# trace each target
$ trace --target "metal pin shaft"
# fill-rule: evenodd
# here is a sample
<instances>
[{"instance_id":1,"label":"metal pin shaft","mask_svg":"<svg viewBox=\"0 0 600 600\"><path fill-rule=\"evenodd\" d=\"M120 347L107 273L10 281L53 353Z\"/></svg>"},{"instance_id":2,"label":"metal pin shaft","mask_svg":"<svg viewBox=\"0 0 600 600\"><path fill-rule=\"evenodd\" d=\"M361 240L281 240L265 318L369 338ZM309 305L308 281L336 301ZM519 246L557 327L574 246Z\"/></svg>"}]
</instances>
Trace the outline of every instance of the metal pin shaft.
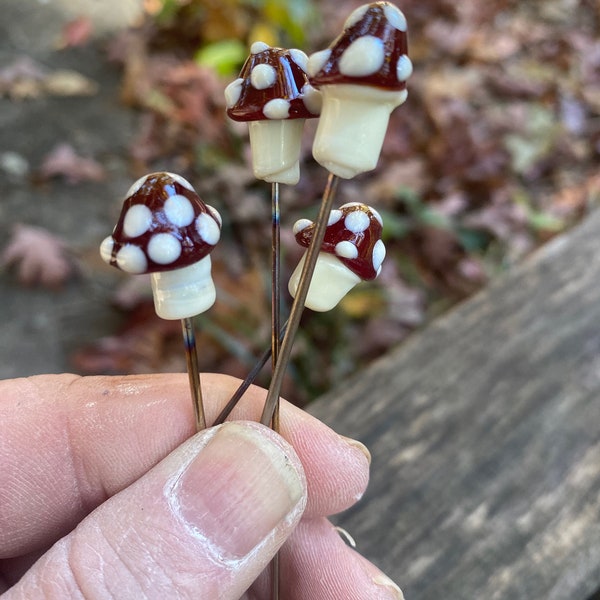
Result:
<instances>
[{"instance_id":1,"label":"metal pin shaft","mask_svg":"<svg viewBox=\"0 0 600 600\"><path fill-rule=\"evenodd\" d=\"M330 174L327 181L315 227L312 241L308 250L288 322L284 338L280 348L278 359L275 367L260 422L265 425L270 425L280 394L284 376L289 361L294 340L301 318L317 258L324 238L330 212L338 181L338 176Z\"/></svg>"},{"instance_id":2,"label":"metal pin shaft","mask_svg":"<svg viewBox=\"0 0 600 600\"><path fill-rule=\"evenodd\" d=\"M271 195L272 201L272 267L271 302L271 354L272 374L274 374L280 351L280 294L281 290L280 261L280 187L278 182L273 182ZM271 565L272 571L272 600L280 600L280 567L279 552L272 559ZM270 424L274 431L279 432L280 428L279 412L280 404L278 400L274 406Z\"/></svg>"},{"instance_id":3,"label":"metal pin shaft","mask_svg":"<svg viewBox=\"0 0 600 600\"><path fill-rule=\"evenodd\" d=\"M273 374L278 360L280 349L280 338L279 333L281 328L280 319L281 270L280 266L281 264L280 254L281 250L280 237L280 186L277 181L272 184L272 270L271 303L272 307L271 314L272 319L271 328L271 354L272 372ZM271 424L272 429L279 433L279 402L277 402L274 408Z\"/></svg>"},{"instance_id":4,"label":"metal pin shaft","mask_svg":"<svg viewBox=\"0 0 600 600\"><path fill-rule=\"evenodd\" d=\"M266 349L243 381L239 386L218 416L213 424L213 425L218 425L223 423L232 411L247 390L253 383L260 372L272 356L272 346ZM279 344L282 341L287 324L286 322L282 328L279 335Z\"/></svg>"},{"instance_id":5,"label":"metal pin shaft","mask_svg":"<svg viewBox=\"0 0 600 600\"><path fill-rule=\"evenodd\" d=\"M187 368L197 431L204 429L206 425L198 366L197 352L196 345L194 327L192 318L185 318L181 320L184 343Z\"/></svg>"}]
</instances>

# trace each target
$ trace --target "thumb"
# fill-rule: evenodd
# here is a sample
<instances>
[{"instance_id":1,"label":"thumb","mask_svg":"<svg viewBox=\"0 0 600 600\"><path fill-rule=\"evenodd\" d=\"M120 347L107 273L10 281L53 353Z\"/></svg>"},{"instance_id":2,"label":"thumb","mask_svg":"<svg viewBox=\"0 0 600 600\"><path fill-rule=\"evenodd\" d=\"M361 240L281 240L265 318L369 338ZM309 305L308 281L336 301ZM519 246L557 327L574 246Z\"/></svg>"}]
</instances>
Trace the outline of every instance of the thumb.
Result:
<instances>
[{"instance_id":1,"label":"thumb","mask_svg":"<svg viewBox=\"0 0 600 600\"><path fill-rule=\"evenodd\" d=\"M75 530L52 547L7 594L6 598L76 597L111 598L178 598L237 599L251 585L298 523L306 504L306 482L300 461L288 442L257 423L234 422L200 432L181 446L131 486L108 500L83 520Z\"/></svg>"}]
</instances>

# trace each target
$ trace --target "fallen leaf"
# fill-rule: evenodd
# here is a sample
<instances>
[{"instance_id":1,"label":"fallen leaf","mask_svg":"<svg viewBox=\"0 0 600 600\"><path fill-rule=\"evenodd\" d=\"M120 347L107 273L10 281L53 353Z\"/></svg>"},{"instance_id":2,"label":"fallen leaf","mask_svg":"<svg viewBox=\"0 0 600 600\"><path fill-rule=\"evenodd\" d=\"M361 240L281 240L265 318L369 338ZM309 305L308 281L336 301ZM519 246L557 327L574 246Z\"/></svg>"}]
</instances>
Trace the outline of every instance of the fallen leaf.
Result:
<instances>
[{"instance_id":1,"label":"fallen leaf","mask_svg":"<svg viewBox=\"0 0 600 600\"><path fill-rule=\"evenodd\" d=\"M66 254L66 245L64 241L44 229L22 224L16 225L12 235L0 258L0 264L4 267L15 267L17 274L18 281L25 285L41 285L46 287L55 288L61 286L73 272L73 267Z\"/></svg>"},{"instance_id":2,"label":"fallen leaf","mask_svg":"<svg viewBox=\"0 0 600 600\"><path fill-rule=\"evenodd\" d=\"M486 231L499 240L508 241L518 231L525 231L527 224L527 212L521 204L515 202L511 190L503 188L495 192L484 206L477 210L473 210L463 218L463 225L468 228Z\"/></svg>"},{"instance_id":3,"label":"fallen leaf","mask_svg":"<svg viewBox=\"0 0 600 600\"><path fill-rule=\"evenodd\" d=\"M456 24L446 20L436 19L427 24L424 32L426 36L434 45L439 50L452 55L460 55L465 53L475 32L472 24Z\"/></svg>"},{"instance_id":4,"label":"fallen leaf","mask_svg":"<svg viewBox=\"0 0 600 600\"><path fill-rule=\"evenodd\" d=\"M91 19L87 16L81 16L70 21L65 24L61 32L57 45L57 49L63 49L73 47L85 46L89 40L93 31L93 24Z\"/></svg>"},{"instance_id":5,"label":"fallen leaf","mask_svg":"<svg viewBox=\"0 0 600 600\"><path fill-rule=\"evenodd\" d=\"M102 165L92 159L79 156L71 145L66 143L59 143L45 157L39 170L39 174L43 179L47 179L60 176L65 178L67 182L73 184L85 181L100 181L104 179L106 174Z\"/></svg>"},{"instance_id":6,"label":"fallen leaf","mask_svg":"<svg viewBox=\"0 0 600 600\"><path fill-rule=\"evenodd\" d=\"M0 97L6 96L14 100L21 100L40 97L44 95L65 96L87 96L94 95L98 89L98 84L80 73L70 69L59 69L52 71L26 56L21 56L12 63L0 70Z\"/></svg>"},{"instance_id":7,"label":"fallen leaf","mask_svg":"<svg viewBox=\"0 0 600 600\"><path fill-rule=\"evenodd\" d=\"M43 87L44 91L53 96L90 96L96 94L98 90L98 84L74 70L64 69L60 69L51 73L45 78Z\"/></svg>"},{"instance_id":8,"label":"fallen leaf","mask_svg":"<svg viewBox=\"0 0 600 600\"><path fill-rule=\"evenodd\" d=\"M419 156L403 161L394 162L366 187L365 192L367 198L372 199L373 203L385 202L396 197L399 189L406 188L419 195L426 189L427 181L425 167L425 163Z\"/></svg>"},{"instance_id":9,"label":"fallen leaf","mask_svg":"<svg viewBox=\"0 0 600 600\"><path fill-rule=\"evenodd\" d=\"M31 97L36 97L40 95L44 80L48 74L48 70L39 63L27 56L20 56L10 64L0 69L0 96L7 96L13 99L19 99Z\"/></svg>"}]
</instances>

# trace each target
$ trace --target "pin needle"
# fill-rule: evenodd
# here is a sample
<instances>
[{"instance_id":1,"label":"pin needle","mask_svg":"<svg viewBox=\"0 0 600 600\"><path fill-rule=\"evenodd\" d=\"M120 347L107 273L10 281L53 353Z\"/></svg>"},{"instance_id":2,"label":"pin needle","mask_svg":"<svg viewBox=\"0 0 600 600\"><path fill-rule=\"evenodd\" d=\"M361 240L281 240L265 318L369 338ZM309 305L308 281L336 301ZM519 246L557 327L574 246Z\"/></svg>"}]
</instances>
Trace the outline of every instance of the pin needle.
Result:
<instances>
[{"instance_id":1,"label":"pin needle","mask_svg":"<svg viewBox=\"0 0 600 600\"><path fill-rule=\"evenodd\" d=\"M295 335L298 329L313 272L325 233L331 208L339 180L337 176L330 174L324 191L312 241L307 253L295 298L293 303L284 337L282 342L265 403L260 422L265 425L270 425L277 404L279 399L286 368L290 358Z\"/></svg>"}]
</instances>

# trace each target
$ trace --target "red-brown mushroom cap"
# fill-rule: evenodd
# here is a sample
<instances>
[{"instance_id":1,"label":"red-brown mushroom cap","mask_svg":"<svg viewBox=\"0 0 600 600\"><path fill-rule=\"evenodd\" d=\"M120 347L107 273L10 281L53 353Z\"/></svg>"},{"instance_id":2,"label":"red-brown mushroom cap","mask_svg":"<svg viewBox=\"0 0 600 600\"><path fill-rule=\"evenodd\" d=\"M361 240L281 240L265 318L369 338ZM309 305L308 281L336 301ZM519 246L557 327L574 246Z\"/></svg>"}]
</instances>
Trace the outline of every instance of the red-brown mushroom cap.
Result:
<instances>
[{"instance_id":1,"label":"red-brown mushroom cap","mask_svg":"<svg viewBox=\"0 0 600 600\"><path fill-rule=\"evenodd\" d=\"M262 42L255 42L251 48L251 53L243 66L238 78L227 87L225 92L228 116L237 121L257 121L264 120L303 119L317 117L320 110L320 93L310 85L306 71L308 58L303 51L295 49L286 49L271 47Z\"/></svg>"},{"instance_id":2,"label":"red-brown mushroom cap","mask_svg":"<svg viewBox=\"0 0 600 600\"><path fill-rule=\"evenodd\" d=\"M321 250L334 255L355 274L363 280L371 280L377 277L381 269L381 265L385 256L385 247L381 239L382 229L382 218L376 210L362 203L352 202L331 211ZM294 234L297 242L304 247L309 247L313 236L315 224L307 219L300 219L294 226Z\"/></svg>"},{"instance_id":3,"label":"red-brown mushroom cap","mask_svg":"<svg viewBox=\"0 0 600 600\"><path fill-rule=\"evenodd\" d=\"M389 2L376 2L358 7L346 20L343 31L332 43L329 48L311 55L308 68L310 83L318 89L323 85L340 84L350 84L367 85L387 90L400 91L406 89L406 81L412 72L412 64L407 55L407 24L403 13L395 6Z\"/></svg>"},{"instance_id":4,"label":"red-brown mushroom cap","mask_svg":"<svg viewBox=\"0 0 600 600\"><path fill-rule=\"evenodd\" d=\"M221 219L217 211L203 202L188 182L180 176L164 172L148 174L138 180L127 193L120 216L111 236L105 239L101 247L101 254L108 263L130 273L155 273L179 269L198 262L210 253L220 238Z\"/></svg>"}]
</instances>

